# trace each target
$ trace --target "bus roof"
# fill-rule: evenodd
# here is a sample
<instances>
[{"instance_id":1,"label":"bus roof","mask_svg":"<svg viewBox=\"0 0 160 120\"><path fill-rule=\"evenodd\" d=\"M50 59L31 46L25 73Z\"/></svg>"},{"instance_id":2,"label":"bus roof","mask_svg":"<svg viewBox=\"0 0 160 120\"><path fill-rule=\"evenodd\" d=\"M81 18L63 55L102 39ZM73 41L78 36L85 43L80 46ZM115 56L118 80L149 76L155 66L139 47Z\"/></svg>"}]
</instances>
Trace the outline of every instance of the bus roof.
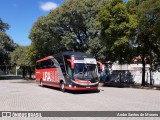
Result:
<instances>
[{"instance_id":1,"label":"bus roof","mask_svg":"<svg viewBox=\"0 0 160 120\"><path fill-rule=\"evenodd\" d=\"M40 62L45 60L52 59L54 57L52 56L48 56L46 57L41 59L36 61L36 62Z\"/></svg>"},{"instance_id":2,"label":"bus roof","mask_svg":"<svg viewBox=\"0 0 160 120\"><path fill-rule=\"evenodd\" d=\"M58 54L55 55L66 55L70 56L74 55L76 57L84 57L93 58L93 56L89 54L81 52L77 52L69 51L64 51L66 52L62 52Z\"/></svg>"},{"instance_id":3,"label":"bus roof","mask_svg":"<svg viewBox=\"0 0 160 120\"><path fill-rule=\"evenodd\" d=\"M65 52L61 52L57 54L54 55L57 56L57 55L60 56L58 55L62 56L66 55L70 56L74 55L76 57L83 57L90 58L94 58L92 55L81 52L80 52L66 51ZM48 56L46 57L38 60L35 62L40 62L46 60L54 58L53 56Z\"/></svg>"}]
</instances>

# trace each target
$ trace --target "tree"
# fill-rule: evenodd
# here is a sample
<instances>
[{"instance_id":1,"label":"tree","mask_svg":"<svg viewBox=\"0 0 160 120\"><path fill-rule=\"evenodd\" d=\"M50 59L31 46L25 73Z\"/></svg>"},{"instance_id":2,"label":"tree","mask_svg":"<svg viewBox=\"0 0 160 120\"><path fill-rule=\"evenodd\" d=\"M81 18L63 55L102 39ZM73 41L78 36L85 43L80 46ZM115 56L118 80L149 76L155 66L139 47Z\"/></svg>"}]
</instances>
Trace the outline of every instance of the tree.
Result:
<instances>
[{"instance_id":1,"label":"tree","mask_svg":"<svg viewBox=\"0 0 160 120\"><path fill-rule=\"evenodd\" d=\"M98 58L100 55L99 53L101 48L103 48L103 44L102 46L100 39L99 41L100 31L100 26L98 22L98 16L97 16L100 9L106 1L107 0L80 0L82 1L76 0L69 0L56 9L50 12L49 15L44 17L40 17L37 22L33 26L29 36L32 41L31 47L30 50L34 50L35 51L28 55L30 56L32 60L38 59L61 51L68 50L72 50L76 51L87 52L93 54Z\"/></svg>"},{"instance_id":2,"label":"tree","mask_svg":"<svg viewBox=\"0 0 160 120\"><path fill-rule=\"evenodd\" d=\"M123 2L123 0L112 0L102 8L99 14L99 18L101 25L102 28L101 33L101 39L105 46L105 47L103 50L106 55L106 60L116 61L118 60L120 64L123 63L128 63L132 61L132 57L134 53L133 47L129 44L129 35L130 31L136 27L135 21L132 21L134 17L129 14L127 10L126 3Z\"/></svg>"},{"instance_id":3,"label":"tree","mask_svg":"<svg viewBox=\"0 0 160 120\"><path fill-rule=\"evenodd\" d=\"M150 52L150 59L152 56L152 50L156 55L157 53L157 58L160 54L160 42L159 44L160 36L159 32L160 28L160 1L154 0L147 0L143 2L138 6L138 12L137 10L138 16L138 23L139 23L137 35L138 37L138 42L140 46L142 49L142 57L143 71L142 82L142 86L145 86L145 62L144 58L147 54L146 55L147 51Z\"/></svg>"},{"instance_id":4,"label":"tree","mask_svg":"<svg viewBox=\"0 0 160 120\"><path fill-rule=\"evenodd\" d=\"M57 26L57 31L60 37L61 41L61 42L65 47L65 48L74 50L75 51L87 52L92 54L96 56L97 58L101 56L97 53L99 53L101 48L103 47L100 40L99 41L100 35L100 30L101 30L100 26L98 22L98 14L100 10L100 8L108 1L96 0L82 0L80 1L76 0L70 0L62 5L57 11L52 11L49 15L49 16L53 21L53 16L55 16L55 14L59 14L59 16L57 18L58 23L56 24Z\"/></svg>"},{"instance_id":5,"label":"tree","mask_svg":"<svg viewBox=\"0 0 160 120\"><path fill-rule=\"evenodd\" d=\"M20 66L20 68L21 68L23 72L22 76L23 76L24 79L26 75L26 71L30 72L29 73L29 78L31 78L32 72L32 68L30 64L29 65L29 60L27 56L27 53L28 47L24 46L18 46L13 52L12 51L10 55L11 57L11 64L13 65Z\"/></svg>"},{"instance_id":6,"label":"tree","mask_svg":"<svg viewBox=\"0 0 160 120\"><path fill-rule=\"evenodd\" d=\"M1 55L0 60L0 65L8 65L10 64L10 60L9 53L15 49L16 45L6 33L6 30L9 29L9 25L6 23L4 23L0 18L0 57Z\"/></svg>"},{"instance_id":7,"label":"tree","mask_svg":"<svg viewBox=\"0 0 160 120\"><path fill-rule=\"evenodd\" d=\"M142 66L143 64L142 73L142 86L145 86L145 66L147 61L145 59L147 56L150 60L151 66L152 66L153 61L157 60L160 54L160 42L159 44L160 36L159 32L160 30L160 1L156 0L131 0L128 4L129 8L132 13L137 15L137 26L135 34L136 38L135 41L137 45L138 49L138 55L141 56L142 60ZM133 3L135 4L132 4Z\"/></svg>"},{"instance_id":8,"label":"tree","mask_svg":"<svg viewBox=\"0 0 160 120\"><path fill-rule=\"evenodd\" d=\"M0 31L5 32L9 27L9 25L8 24L3 22L1 18L0 20Z\"/></svg>"}]
</instances>

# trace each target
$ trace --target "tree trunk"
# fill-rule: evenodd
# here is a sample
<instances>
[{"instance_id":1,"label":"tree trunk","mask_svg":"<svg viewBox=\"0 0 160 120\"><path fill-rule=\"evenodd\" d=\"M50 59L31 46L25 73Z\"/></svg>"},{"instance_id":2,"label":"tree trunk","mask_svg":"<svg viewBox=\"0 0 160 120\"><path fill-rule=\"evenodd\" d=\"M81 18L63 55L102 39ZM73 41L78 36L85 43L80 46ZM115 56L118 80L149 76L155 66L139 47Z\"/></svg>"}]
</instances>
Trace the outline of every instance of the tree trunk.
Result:
<instances>
[{"instance_id":1,"label":"tree trunk","mask_svg":"<svg viewBox=\"0 0 160 120\"><path fill-rule=\"evenodd\" d=\"M142 81L141 86L145 86L145 64L146 66L145 61L145 55L143 53L142 58Z\"/></svg>"},{"instance_id":2,"label":"tree trunk","mask_svg":"<svg viewBox=\"0 0 160 120\"><path fill-rule=\"evenodd\" d=\"M22 67L23 72L22 73L22 77L25 78L26 74L26 68L24 67Z\"/></svg>"},{"instance_id":3,"label":"tree trunk","mask_svg":"<svg viewBox=\"0 0 160 120\"><path fill-rule=\"evenodd\" d=\"M32 77L32 70L30 66L28 69L29 75L29 79L33 78Z\"/></svg>"},{"instance_id":4,"label":"tree trunk","mask_svg":"<svg viewBox=\"0 0 160 120\"><path fill-rule=\"evenodd\" d=\"M151 67L149 71L150 71L150 85L152 85L152 64Z\"/></svg>"}]
</instances>

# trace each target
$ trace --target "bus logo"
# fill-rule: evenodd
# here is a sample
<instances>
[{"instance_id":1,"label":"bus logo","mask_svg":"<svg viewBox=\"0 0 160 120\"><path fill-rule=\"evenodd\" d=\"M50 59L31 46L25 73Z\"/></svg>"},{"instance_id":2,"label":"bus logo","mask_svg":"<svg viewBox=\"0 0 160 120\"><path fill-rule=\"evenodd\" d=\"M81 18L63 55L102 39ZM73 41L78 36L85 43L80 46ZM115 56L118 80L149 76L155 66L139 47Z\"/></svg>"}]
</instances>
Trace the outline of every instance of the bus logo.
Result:
<instances>
[{"instance_id":1,"label":"bus logo","mask_svg":"<svg viewBox=\"0 0 160 120\"><path fill-rule=\"evenodd\" d=\"M54 79L54 72L52 71L50 72L43 72L43 80L46 81L53 81Z\"/></svg>"},{"instance_id":2,"label":"bus logo","mask_svg":"<svg viewBox=\"0 0 160 120\"><path fill-rule=\"evenodd\" d=\"M59 76L57 71L51 71L49 72L43 72L43 81L58 81L59 79L59 77L57 76Z\"/></svg>"}]
</instances>

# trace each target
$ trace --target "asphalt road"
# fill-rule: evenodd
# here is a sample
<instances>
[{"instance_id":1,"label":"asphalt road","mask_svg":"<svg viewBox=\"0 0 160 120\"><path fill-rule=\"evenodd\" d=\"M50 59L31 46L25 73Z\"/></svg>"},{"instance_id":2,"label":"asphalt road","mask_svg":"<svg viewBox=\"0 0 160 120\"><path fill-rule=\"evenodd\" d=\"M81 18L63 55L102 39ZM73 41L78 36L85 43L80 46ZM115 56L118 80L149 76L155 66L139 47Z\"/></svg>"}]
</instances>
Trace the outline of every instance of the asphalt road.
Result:
<instances>
[{"instance_id":1,"label":"asphalt road","mask_svg":"<svg viewBox=\"0 0 160 120\"><path fill-rule=\"evenodd\" d=\"M158 90L135 89L131 88L125 88L103 87L99 87L99 92L74 92L68 91L64 93L57 89L52 88L48 87L41 87L38 85L33 81L29 81L18 79L20 80L0 80L0 111L160 111L160 91ZM120 118L109 118L112 119L123 119L122 117ZM66 118L55 118L58 119L68 119ZM101 118L91 118L94 119L103 119ZM139 118L130 118L131 119L141 119ZM81 119L79 118L74 118L77 119ZM84 118L87 119L91 119L89 118ZM125 118L125 119L129 119L129 118ZM107 118L102 118L105 119ZM152 118L155 119L157 118Z\"/></svg>"}]
</instances>

